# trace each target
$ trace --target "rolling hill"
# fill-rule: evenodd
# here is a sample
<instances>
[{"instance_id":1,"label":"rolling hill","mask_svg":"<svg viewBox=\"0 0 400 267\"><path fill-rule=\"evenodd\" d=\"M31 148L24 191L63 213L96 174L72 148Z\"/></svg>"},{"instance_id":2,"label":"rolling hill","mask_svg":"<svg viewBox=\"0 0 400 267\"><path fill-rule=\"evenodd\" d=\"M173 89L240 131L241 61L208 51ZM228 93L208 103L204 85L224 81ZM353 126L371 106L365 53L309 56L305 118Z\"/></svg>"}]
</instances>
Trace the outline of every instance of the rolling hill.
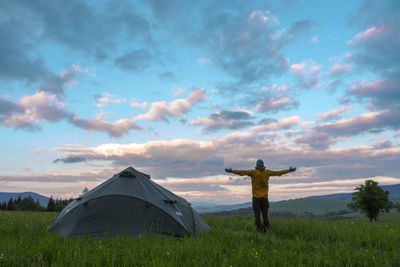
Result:
<instances>
[{"instance_id":1,"label":"rolling hill","mask_svg":"<svg viewBox=\"0 0 400 267\"><path fill-rule=\"evenodd\" d=\"M270 207L269 211L272 213L291 214L300 216L307 215L311 215L322 216L327 214L340 213L344 213L348 212L347 204L351 201L352 193L338 193L335 194L312 196L296 199L285 200L277 202L270 202ZM227 215L252 214L252 202L248 202L244 203L231 205L203 206L193 206L200 214L214 214L219 213L223 215ZM381 186L384 190L389 191L389 198L393 201L400 201L400 184L391 185Z\"/></svg>"},{"instance_id":2,"label":"rolling hill","mask_svg":"<svg viewBox=\"0 0 400 267\"><path fill-rule=\"evenodd\" d=\"M37 200L38 200L41 206L46 207L48 207L47 206L49 199L48 197L32 192L13 193L5 192L0 192L0 203L7 202L8 202L10 198L17 199L20 195L22 199L27 197L30 196L36 201Z\"/></svg>"}]
</instances>

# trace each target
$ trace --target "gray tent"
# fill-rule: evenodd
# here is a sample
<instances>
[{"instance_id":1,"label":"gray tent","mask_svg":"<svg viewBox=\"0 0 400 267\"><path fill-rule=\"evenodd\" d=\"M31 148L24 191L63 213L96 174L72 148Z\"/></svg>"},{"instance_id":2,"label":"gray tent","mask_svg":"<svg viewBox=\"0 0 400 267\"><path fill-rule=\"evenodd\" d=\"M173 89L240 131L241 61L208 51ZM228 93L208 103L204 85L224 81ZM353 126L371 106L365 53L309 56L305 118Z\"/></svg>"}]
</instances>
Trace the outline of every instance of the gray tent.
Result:
<instances>
[{"instance_id":1,"label":"gray tent","mask_svg":"<svg viewBox=\"0 0 400 267\"><path fill-rule=\"evenodd\" d=\"M209 231L210 227L202 219L186 200L174 194L152 181L149 175L140 172L133 168L129 167L70 203L60 212L47 231L54 232L61 236L73 238L86 237L97 237L106 236L111 237L121 235L138 236L142 234L149 233L177 236L192 235L196 233Z\"/></svg>"}]
</instances>

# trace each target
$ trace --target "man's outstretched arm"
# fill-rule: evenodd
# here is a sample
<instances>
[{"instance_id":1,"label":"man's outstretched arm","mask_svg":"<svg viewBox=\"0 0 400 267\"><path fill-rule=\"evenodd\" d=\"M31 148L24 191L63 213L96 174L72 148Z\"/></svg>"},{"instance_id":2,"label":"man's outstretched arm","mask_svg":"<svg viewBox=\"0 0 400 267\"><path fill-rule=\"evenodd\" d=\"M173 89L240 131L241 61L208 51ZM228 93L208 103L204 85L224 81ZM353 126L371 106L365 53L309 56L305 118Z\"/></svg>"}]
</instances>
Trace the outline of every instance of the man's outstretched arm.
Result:
<instances>
[{"instance_id":1,"label":"man's outstretched arm","mask_svg":"<svg viewBox=\"0 0 400 267\"><path fill-rule=\"evenodd\" d=\"M297 168L295 167L290 166L290 168L285 170L275 171L271 171L270 175L273 176L280 176L284 174L296 171Z\"/></svg>"},{"instance_id":2,"label":"man's outstretched arm","mask_svg":"<svg viewBox=\"0 0 400 267\"><path fill-rule=\"evenodd\" d=\"M226 168L225 171L229 173L232 173L243 176L247 175L248 176L252 174L253 172L253 170L233 170L230 168Z\"/></svg>"}]
</instances>

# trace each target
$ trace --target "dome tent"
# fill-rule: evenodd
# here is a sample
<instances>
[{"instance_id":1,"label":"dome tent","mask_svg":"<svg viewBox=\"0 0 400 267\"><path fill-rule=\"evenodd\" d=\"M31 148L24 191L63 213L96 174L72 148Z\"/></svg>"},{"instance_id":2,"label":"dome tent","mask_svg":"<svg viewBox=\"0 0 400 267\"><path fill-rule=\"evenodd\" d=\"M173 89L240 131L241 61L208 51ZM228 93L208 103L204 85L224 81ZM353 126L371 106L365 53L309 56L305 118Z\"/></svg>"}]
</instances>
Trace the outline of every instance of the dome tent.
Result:
<instances>
[{"instance_id":1,"label":"dome tent","mask_svg":"<svg viewBox=\"0 0 400 267\"><path fill-rule=\"evenodd\" d=\"M112 237L121 235L138 236L142 234L149 233L178 236L191 235L196 233L209 231L210 227L202 219L186 200L174 194L152 181L149 175L140 172L133 168L129 167L70 203L60 212L51 225L47 230L64 237L74 238L87 237Z\"/></svg>"}]
</instances>

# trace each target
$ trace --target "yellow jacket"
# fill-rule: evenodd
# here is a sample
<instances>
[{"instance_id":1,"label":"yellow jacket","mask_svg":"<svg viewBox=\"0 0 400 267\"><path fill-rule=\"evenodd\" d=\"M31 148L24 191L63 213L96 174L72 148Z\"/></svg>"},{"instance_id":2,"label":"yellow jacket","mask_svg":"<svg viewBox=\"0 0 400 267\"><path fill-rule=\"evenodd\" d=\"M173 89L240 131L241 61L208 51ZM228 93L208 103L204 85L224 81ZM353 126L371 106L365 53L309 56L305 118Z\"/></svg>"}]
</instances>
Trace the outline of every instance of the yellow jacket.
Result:
<instances>
[{"instance_id":1,"label":"yellow jacket","mask_svg":"<svg viewBox=\"0 0 400 267\"><path fill-rule=\"evenodd\" d=\"M268 197L268 183L270 176L280 176L282 175L290 172L287 168L287 170L276 171L265 169L264 165L263 167L256 166L255 169L249 170L232 170L232 173L244 176L246 175L251 177L252 187L252 191L253 197L257 198L261 198Z\"/></svg>"}]
</instances>

